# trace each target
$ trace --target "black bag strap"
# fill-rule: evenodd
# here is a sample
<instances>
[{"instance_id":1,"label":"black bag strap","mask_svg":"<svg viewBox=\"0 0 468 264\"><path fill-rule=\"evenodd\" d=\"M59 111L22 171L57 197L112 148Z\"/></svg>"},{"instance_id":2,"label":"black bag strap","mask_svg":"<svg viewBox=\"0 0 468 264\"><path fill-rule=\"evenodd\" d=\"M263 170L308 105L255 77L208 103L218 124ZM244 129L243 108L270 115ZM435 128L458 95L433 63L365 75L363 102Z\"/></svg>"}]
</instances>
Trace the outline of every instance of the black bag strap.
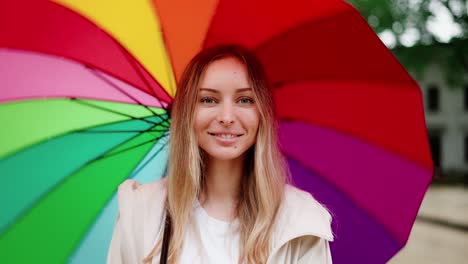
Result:
<instances>
[{"instance_id":1,"label":"black bag strap","mask_svg":"<svg viewBox=\"0 0 468 264\"><path fill-rule=\"evenodd\" d=\"M160 264L167 264L168 253L169 243L171 232L171 218L166 210L165 224L165 228L164 229L162 246L160 258Z\"/></svg>"}]
</instances>

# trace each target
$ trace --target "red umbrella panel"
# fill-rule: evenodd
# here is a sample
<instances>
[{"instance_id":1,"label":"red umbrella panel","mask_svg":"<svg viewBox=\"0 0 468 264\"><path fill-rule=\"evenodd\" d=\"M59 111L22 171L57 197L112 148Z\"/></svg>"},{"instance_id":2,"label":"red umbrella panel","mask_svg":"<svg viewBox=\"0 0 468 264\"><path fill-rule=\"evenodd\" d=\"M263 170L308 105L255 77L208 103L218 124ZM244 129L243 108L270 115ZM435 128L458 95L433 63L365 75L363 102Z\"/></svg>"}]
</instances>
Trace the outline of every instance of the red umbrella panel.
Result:
<instances>
[{"instance_id":1,"label":"red umbrella panel","mask_svg":"<svg viewBox=\"0 0 468 264\"><path fill-rule=\"evenodd\" d=\"M246 1L213 0L207 1L169 0L97 3L64 0L55 2L35 1L5 1L0 4L0 43L2 60L1 91L0 119L12 129L2 134L1 170L8 189L16 190L30 180L38 183L29 187L26 197L2 196L0 200L9 211L0 220L0 258L5 259L21 256L25 262L40 259L75 262L104 261L116 214L115 190L126 177L148 182L163 174L150 172L164 169L167 160L153 158L166 143L168 124L166 109L175 92L175 84L188 61L200 49L220 44L240 44L254 51L264 65L274 93L276 110L280 123L281 145L290 165L295 185L311 193L332 212L335 238L331 246L334 263L385 263L405 245L422 199L432 176L433 169L427 137L421 93L418 86L353 7L339 0ZM86 154L69 166L63 159L74 157L55 153L45 156L43 151L67 142L81 146L83 134L90 135L87 139L101 149L82 151ZM42 164L64 164L51 182L28 178L21 165L38 160L38 156L44 157ZM53 109L58 109L57 99L68 100L61 112L71 115L54 115L54 129L37 128L27 133L15 133L10 131L23 131L34 118L34 111L46 120ZM53 236L63 237L42 242L55 222L78 219ZM105 164L123 166L118 177L104 173L109 167L94 168L110 156L114 161ZM42 209L79 205L80 210L66 210L60 215ZM86 108L76 109L76 102L104 113L99 119ZM113 141L105 141L97 131L112 132ZM76 185L84 170L96 172ZM90 190L86 187L95 177L99 178L99 186ZM69 121L78 116L82 117L79 125ZM25 113L21 119L10 117L18 112ZM36 72L30 65L46 65ZM69 140L68 136L80 136L80 140ZM42 174L51 171L44 165ZM35 254L20 254L25 249ZM90 80L87 84L78 80Z\"/></svg>"}]
</instances>

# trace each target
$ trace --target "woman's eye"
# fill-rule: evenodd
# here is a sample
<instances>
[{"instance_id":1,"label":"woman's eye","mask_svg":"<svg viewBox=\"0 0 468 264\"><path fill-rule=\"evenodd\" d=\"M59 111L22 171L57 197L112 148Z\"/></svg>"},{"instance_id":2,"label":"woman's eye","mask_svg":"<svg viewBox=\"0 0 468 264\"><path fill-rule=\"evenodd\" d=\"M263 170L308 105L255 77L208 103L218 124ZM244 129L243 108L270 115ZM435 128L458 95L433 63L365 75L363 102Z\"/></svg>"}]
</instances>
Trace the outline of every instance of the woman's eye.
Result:
<instances>
[{"instance_id":1,"label":"woman's eye","mask_svg":"<svg viewBox=\"0 0 468 264\"><path fill-rule=\"evenodd\" d=\"M200 99L201 104L202 103L205 103L210 104L215 102L214 98L208 97L204 97Z\"/></svg>"},{"instance_id":2,"label":"woman's eye","mask_svg":"<svg viewBox=\"0 0 468 264\"><path fill-rule=\"evenodd\" d=\"M239 100L239 101L244 104L244 103L248 104L252 104L254 102L253 99L246 97L242 98Z\"/></svg>"}]
</instances>

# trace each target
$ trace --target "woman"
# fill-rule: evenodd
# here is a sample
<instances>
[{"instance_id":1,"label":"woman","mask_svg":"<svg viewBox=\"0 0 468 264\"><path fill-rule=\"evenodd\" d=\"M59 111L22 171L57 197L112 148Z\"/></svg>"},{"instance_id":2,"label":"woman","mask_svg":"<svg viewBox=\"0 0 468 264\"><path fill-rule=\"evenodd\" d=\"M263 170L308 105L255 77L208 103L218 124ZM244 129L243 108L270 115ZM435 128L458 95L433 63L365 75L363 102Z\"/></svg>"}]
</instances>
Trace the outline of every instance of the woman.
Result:
<instances>
[{"instance_id":1,"label":"woman","mask_svg":"<svg viewBox=\"0 0 468 264\"><path fill-rule=\"evenodd\" d=\"M263 70L259 62L249 51L237 46L217 46L203 51L194 57L182 75L172 109L169 165L168 176L162 180L142 185L132 180L125 181L118 189L119 213L108 255L108 263L159 263L163 244L164 233L168 234L168 263L332 263L328 241L333 239L330 226L332 216L311 195L288 184L288 168L278 146L277 129L271 92L268 88ZM166 217L170 220L170 226L165 229Z\"/></svg>"}]
</instances>

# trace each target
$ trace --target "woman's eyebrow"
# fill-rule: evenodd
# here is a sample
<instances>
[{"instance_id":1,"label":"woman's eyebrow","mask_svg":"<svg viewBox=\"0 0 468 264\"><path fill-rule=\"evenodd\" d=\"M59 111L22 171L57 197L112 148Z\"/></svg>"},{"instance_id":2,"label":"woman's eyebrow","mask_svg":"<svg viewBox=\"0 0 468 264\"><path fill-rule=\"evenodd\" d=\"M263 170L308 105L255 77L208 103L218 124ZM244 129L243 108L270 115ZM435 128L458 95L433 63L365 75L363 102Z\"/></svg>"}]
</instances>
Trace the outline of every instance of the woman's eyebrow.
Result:
<instances>
[{"instance_id":1,"label":"woman's eyebrow","mask_svg":"<svg viewBox=\"0 0 468 264\"><path fill-rule=\"evenodd\" d=\"M220 91L215 89L209 88L200 88L200 91L209 91L215 93L220 93ZM251 88L238 88L240 89L236 89L235 92L238 93L246 91L250 91L253 89Z\"/></svg>"}]
</instances>

